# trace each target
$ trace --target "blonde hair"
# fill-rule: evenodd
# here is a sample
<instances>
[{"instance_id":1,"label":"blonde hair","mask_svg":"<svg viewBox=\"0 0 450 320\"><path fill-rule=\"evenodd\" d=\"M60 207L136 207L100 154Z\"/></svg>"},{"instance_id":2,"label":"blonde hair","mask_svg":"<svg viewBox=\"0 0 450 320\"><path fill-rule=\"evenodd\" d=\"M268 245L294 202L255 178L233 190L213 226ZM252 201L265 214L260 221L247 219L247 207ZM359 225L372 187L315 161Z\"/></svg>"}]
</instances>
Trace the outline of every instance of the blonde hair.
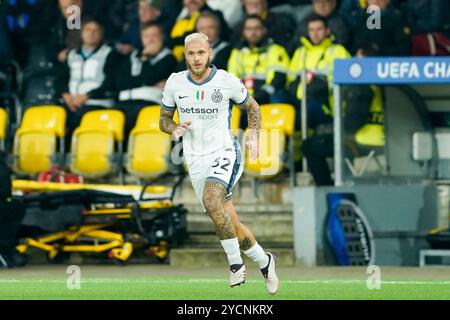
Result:
<instances>
[{"instance_id":1,"label":"blonde hair","mask_svg":"<svg viewBox=\"0 0 450 320\"><path fill-rule=\"evenodd\" d=\"M209 39L205 34L201 33L195 33L191 34L186 37L184 42L185 46L190 42L193 41L206 41L209 45Z\"/></svg>"}]
</instances>

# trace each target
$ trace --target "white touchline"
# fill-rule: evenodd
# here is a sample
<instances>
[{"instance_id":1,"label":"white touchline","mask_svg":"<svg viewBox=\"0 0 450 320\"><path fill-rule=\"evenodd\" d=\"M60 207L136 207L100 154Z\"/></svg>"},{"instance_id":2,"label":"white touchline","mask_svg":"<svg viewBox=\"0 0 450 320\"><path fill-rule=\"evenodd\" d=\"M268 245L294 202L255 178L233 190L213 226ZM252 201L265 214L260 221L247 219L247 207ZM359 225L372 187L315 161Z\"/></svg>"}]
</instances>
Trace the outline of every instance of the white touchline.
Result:
<instances>
[{"instance_id":1,"label":"white touchline","mask_svg":"<svg viewBox=\"0 0 450 320\"><path fill-rule=\"evenodd\" d=\"M229 280L223 279L200 279L178 280L151 280L129 279L109 279L106 278L102 279L85 279L80 282L85 283L134 283L164 283L162 284L171 283L224 283ZM283 283L302 284L350 284L355 283L365 284L367 280L284 280ZM425 285L450 285L450 281L435 281L432 280L428 281L381 281L382 284L402 284ZM0 284L3 283L65 283L65 280L30 280L8 279L0 279ZM264 280L249 280L248 283L258 283Z\"/></svg>"}]
</instances>

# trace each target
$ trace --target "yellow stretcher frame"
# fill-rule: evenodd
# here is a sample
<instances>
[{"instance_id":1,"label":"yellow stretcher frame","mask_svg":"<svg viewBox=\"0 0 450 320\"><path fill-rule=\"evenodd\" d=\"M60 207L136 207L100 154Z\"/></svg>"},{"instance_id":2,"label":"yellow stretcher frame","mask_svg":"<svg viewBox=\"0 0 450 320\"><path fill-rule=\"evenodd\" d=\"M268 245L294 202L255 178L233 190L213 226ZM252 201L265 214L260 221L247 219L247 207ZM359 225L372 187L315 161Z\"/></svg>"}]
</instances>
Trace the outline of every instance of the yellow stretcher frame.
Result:
<instances>
[{"instance_id":1,"label":"yellow stretcher frame","mask_svg":"<svg viewBox=\"0 0 450 320\"><path fill-rule=\"evenodd\" d=\"M53 233L36 238L25 238L16 248L21 254L25 254L31 247L39 249L47 252L49 260L55 259L60 252L84 252L99 253L108 251L108 257L121 262L127 261L135 249L133 243L126 241L121 233L103 230L114 225L114 221L106 223L96 223L72 227L67 230ZM119 195L132 195L138 203L140 210L168 209L174 206L172 200L167 199L170 192L170 188L163 186L115 185L93 184L68 184L49 182L42 182L23 180L13 180L12 184L14 192L51 191L93 190L117 193ZM86 217L113 216L117 219L132 219L132 203L120 208L96 208L84 211ZM169 247L167 241L161 241L155 246L150 246L148 251L162 261L166 259L169 253ZM151 196L151 201L138 201L144 195ZM86 240L94 244L79 243Z\"/></svg>"},{"instance_id":2,"label":"yellow stretcher frame","mask_svg":"<svg viewBox=\"0 0 450 320\"><path fill-rule=\"evenodd\" d=\"M26 180L12 180L12 187L13 191L59 191L82 190L93 190L109 192L125 195L131 195L138 201L144 187L140 185L120 185L98 184L63 183L49 182L42 182ZM145 187L144 195L150 195L154 198L169 198L171 189L165 186L159 186L151 185Z\"/></svg>"}]
</instances>

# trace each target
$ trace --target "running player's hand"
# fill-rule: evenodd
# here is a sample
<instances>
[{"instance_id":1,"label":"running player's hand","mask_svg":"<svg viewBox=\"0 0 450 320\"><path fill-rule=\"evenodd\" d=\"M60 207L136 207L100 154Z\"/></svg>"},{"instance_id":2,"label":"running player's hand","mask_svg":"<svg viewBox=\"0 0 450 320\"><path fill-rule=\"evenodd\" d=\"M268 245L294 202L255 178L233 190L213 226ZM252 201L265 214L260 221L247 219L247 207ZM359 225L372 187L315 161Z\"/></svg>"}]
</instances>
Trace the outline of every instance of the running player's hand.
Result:
<instances>
[{"instance_id":1,"label":"running player's hand","mask_svg":"<svg viewBox=\"0 0 450 320\"><path fill-rule=\"evenodd\" d=\"M190 121L186 121L175 129L172 133L172 137L177 141L182 137L184 133L188 130L191 123Z\"/></svg>"},{"instance_id":2,"label":"running player's hand","mask_svg":"<svg viewBox=\"0 0 450 320\"><path fill-rule=\"evenodd\" d=\"M259 137L257 133L254 133L250 132L246 143L246 147L249 151L250 155L250 161L254 162L258 159L259 155Z\"/></svg>"}]
</instances>

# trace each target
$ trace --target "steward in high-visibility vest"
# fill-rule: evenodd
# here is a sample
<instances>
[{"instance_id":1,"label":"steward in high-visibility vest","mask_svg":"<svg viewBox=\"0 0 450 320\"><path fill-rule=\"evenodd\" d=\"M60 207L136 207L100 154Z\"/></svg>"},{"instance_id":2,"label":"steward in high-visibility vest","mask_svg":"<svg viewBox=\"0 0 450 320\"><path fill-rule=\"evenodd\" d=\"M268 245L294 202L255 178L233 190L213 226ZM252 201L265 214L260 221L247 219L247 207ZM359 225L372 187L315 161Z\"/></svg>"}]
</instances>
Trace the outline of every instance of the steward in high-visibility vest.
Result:
<instances>
[{"instance_id":1,"label":"steward in high-visibility vest","mask_svg":"<svg viewBox=\"0 0 450 320\"><path fill-rule=\"evenodd\" d=\"M251 15L246 17L243 24L243 36L244 40L239 47L233 49L228 62L228 71L232 73L242 80L249 91L260 104L270 103L272 95L281 90L284 90L287 77L287 71L289 64L289 57L285 48L273 42L273 40L267 37L267 29L261 17L255 15Z\"/></svg>"},{"instance_id":2,"label":"steward in high-visibility vest","mask_svg":"<svg viewBox=\"0 0 450 320\"><path fill-rule=\"evenodd\" d=\"M333 37L327 23L326 19L319 16L312 16L308 22L308 38L302 37L300 40L301 45L295 52L291 60L288 73L288 84L292 102L299 108L302 98L301 74L302 70L306 69L307 75L307 93L308 105L318 105L325 115L331 116L333 103L332 94L332 85L334 65L334 60L352 57L350 53L341 45L333 43Z\"/></svg>"},{"instance_id":3,"label":"steward in high-visibility vest","mask_svg":"<svg viewBox=\"0 0 450 320\"><path fill-rule=\"evenodd\" d=\"M360 155L367 155L368 151L384 146L385 141L383 107L383 100L381 88L374 85L358 85L358 86L343 87L344 131L344 155L345 159L351 159ZM333 185L330 168L327 162L327 158L334 156L334 137L332 127L332 123L317 127L312 136L307 138L302 144L301 149L307 160L308 168L314 179L317 186Z\"/></svg>"}]
</instances>

